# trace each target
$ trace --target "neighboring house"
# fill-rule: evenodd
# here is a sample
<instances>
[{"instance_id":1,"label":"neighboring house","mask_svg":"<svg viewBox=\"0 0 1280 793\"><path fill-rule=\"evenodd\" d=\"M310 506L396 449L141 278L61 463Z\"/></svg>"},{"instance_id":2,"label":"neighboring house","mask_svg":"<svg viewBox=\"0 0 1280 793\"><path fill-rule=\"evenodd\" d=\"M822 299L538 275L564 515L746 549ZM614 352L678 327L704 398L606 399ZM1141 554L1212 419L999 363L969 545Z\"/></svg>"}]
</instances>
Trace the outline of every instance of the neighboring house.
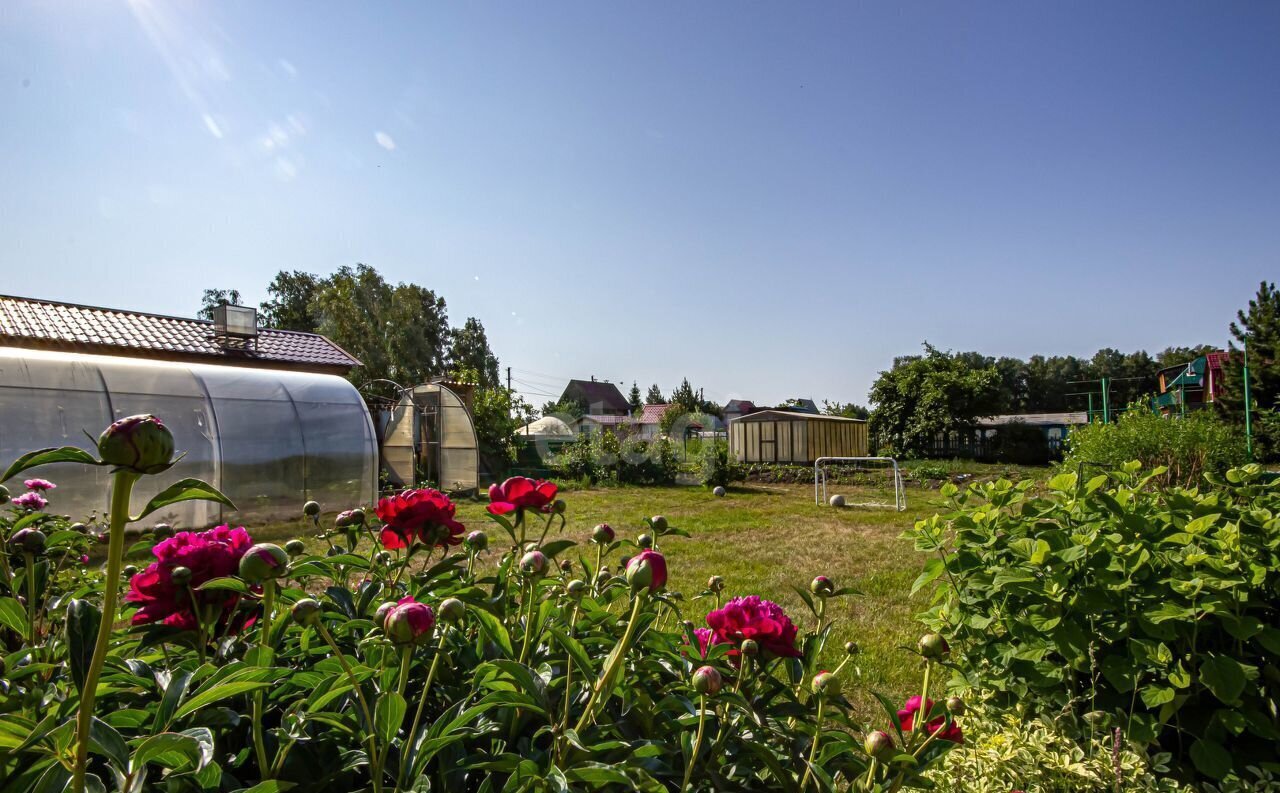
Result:
<instances>
[{"instance_id":1,"label":"neighboring house","mask_svg":"<svg viewBox=\"0 0 1280 793\"><path fill-rule=\"evenodd\" d=\"M1228 358L1228 352L1218 351L1197 358L1187 363L1160 370L1157 375L1159 392L1155 399L1155 408L1164 415L1181 413L1202 408L1214 402L1221 391L1223 380L1222 370Z\"/></svg>"},{"instance_id":2,"label":"neighboring house","mask_svg":"<svg viewBox=\"0 0 1280 793\"><path fill-rule=\"evenodd\" d=\"M571 380L560 397L560 402L573 401L585 406L587 414L593 416L629 416L630 405L617 386L607 381L598 381L593 377L589 380Z\"/></svg>"},{"instance_id":3,"label":"neighboring house","mask_svg":"<svg viewBox=\"0 0 1280 793\"><path fill-rule=\"evenodd\" d=\"M661 434L659 429L661 421L666 412L671 408L671 404L655 404L644 406L643 410L637 421L637 435L644 440L651 440L656 438Z\"/></svg>"},{"instance_id":4,"label":"neighboring house","mask_svg":"<svg viewBox=\"0 0 1280 793\"><path fill-rule=\"evenodd\" d=\"M571 426L577 434L581 435L598 433L605 430L609 430L622 437L636 421L631 417L626 415L600 415L586 414L571 422Z\"/></svg>"},{"instance_id":5,"label":"neighboring house","mask_svg":"<svg viewBox=\"0 0 1280 793\"><path fill-rule=\"evenodd\" d=\"M814 400L806 398L790 399L786 403L771 409L799 413L815 415L821 415L821 411L817 406Z\"/></svg>"},{"instance_id":6,"label":"neighboring house","mask_svg":"<svg viewBox=\"0 0 1280 793\"><path fill-rule=\"evenodd\" d=\"M753 402L748 400L732 399L726 405L724 409L724 419L727 423L732 420L755 412L757 409Z\"/></svg>"}]
</instances>

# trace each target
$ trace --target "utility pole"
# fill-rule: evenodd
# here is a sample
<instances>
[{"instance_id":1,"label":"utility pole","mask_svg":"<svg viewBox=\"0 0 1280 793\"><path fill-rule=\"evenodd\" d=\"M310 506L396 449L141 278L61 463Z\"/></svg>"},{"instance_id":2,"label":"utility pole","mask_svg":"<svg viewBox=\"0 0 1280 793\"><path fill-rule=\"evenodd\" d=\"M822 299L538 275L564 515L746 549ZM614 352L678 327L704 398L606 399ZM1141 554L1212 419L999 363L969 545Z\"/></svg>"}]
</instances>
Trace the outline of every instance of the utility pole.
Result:
<instances>
[{"instance_id":1,"label":"utility pole","mask_svg":"<svg viewBox=\"0 0 1280 793\"><path fill-rule=\"evenodd\" d=\"M1102 395L1103 424L1109 423L1109 398L1108 377L1101 377Z\"/></svg>"},{"instance_id":2,"label":"utility pole","mask_svg":"<svg viewBox=\"0 0 1280 793\"><path fill-rule=\"evenodd\" d=\"M512 389L512 371L510 365L507 368L507 388L510 393Z\"/></svg>"}]
</instances>

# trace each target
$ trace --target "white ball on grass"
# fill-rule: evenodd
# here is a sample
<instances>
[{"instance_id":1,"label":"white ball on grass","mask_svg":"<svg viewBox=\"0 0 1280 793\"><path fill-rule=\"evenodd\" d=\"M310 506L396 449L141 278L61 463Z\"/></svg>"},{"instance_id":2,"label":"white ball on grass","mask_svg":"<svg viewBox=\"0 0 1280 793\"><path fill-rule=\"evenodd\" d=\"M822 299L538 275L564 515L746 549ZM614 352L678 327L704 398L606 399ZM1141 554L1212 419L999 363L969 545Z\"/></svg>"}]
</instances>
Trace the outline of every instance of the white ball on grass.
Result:
<instances>
[{"instance_id":1,"label":"white ball on grass","mask_svg":"<svg viewBox=\"0 0 1280 793\"><path fill-rule=\"evenodd\" d=\"M716 486L712 491L714 496L718 497L722 497L726 496L727 490L722 486Z\"/></svg>"},{"instance_id":2,"label":"white ball on grass","mask_svg":"<svg viewBox=\"0 0 1280 793\"><path fill-rule=\"evenodd\" d=\"M830 497L829 501L830 507L845 507L845 497L840 494L835 494Z\"/></svg>"}]
</instances>

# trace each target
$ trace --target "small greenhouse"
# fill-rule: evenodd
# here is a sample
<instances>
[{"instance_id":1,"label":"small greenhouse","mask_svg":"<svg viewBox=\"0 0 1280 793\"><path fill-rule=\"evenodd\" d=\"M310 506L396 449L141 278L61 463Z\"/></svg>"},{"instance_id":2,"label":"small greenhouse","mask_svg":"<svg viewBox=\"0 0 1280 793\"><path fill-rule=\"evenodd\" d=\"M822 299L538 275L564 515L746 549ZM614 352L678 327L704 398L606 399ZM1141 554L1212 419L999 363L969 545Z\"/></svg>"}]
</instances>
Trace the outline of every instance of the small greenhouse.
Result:
<instances>
[{"instance_id":1,"label":"small greenhouse","mask_svg":"<svg viewBox=\"0 0 1280 793\"><path fill-rule=\"evenodd\" d=\"M317 500L327 512L373 502L377 490L377 449L372 422L359 392L337 373L357 363L325 338L311 334L261 330L252 345L235 346L214 335L214 323L0 297L0 346L0 363L0 467L33 449L70 445L94 451L96 435L115 419L139 413L154 413L172 430L181 460L164 474L142 478L135 493L135 507L181 477L201 478L223 491L237 506L235 512L210 502L181 502L153 516L177 527L200 527L225 522L249 525L298 518L306 500ZM109 470L104 468L55 463L28 473L57 482L47 510L79 519L107 510ZM196 362L223 355L229 364ZM100 349L113 354L90 354L67 349Z\"/></svg>"},{"instance_id":2,"label":"small greenhouse","mask_svg":"<svg viewBox=\"0 0 1280 793\"><path fill-rule=\"evenodd\" d=\"M391 385L395 394L390 398L372 399L383 470L389 483L399 487L412 487L415 483L430 482L442 490L454 493L476 492L478 484L478 444L470 409L457 384L451 387L443 382L430 382L406 389L383 380L382 385Z\"/></svg>"}]
</instances>

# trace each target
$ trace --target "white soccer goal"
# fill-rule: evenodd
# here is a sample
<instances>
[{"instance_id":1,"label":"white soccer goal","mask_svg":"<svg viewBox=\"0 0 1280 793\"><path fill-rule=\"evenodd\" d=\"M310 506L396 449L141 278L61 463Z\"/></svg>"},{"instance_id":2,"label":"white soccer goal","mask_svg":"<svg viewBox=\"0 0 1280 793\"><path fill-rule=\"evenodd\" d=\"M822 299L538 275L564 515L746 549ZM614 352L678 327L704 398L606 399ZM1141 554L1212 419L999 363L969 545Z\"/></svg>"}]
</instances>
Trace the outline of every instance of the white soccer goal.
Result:
<instances>
[{"instance_id":1,"label":"white soccer goal","mask_svg":"<svg viewBox=\"0 0 1280 793\"><path fill-rule=\"evenodd\" d=\"M901 472L895 458L887 457L819 457L814 464L815 503L820 505L827 503L827 477L825 465L834 463L843 464L851 463L861 470L863 463L880 465L868 466L865 470L869 471L876 470L885 472L886 491L891 487L893 495L893 502L881 501L870 501L845 504L848 506L892 508L903 512L906 508L906 499Z\"/></svg>"}]
</instances>

